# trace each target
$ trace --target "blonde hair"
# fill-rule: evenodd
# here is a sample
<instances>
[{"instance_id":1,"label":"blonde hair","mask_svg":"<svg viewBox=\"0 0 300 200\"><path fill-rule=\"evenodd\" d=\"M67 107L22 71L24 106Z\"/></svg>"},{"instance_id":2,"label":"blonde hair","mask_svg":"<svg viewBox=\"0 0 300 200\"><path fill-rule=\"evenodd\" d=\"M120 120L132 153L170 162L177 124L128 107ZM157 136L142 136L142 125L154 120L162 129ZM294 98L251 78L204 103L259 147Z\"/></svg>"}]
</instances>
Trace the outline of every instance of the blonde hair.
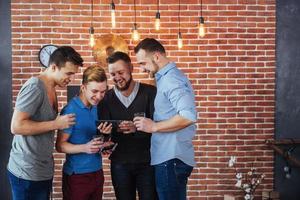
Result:
<instances>
[{"instance_id":1,"label":"blonde hair","mask_svg":"<svg viewBox=\"0 0 300 200\"><path fill-rule=\"evenodd\" d=\"M93 81L98 82L102 82L107 81L107 77L104 69L98 66L93 65L85 69L83 73L82 84L86 84Z\"/></svg>"}]
</instances>

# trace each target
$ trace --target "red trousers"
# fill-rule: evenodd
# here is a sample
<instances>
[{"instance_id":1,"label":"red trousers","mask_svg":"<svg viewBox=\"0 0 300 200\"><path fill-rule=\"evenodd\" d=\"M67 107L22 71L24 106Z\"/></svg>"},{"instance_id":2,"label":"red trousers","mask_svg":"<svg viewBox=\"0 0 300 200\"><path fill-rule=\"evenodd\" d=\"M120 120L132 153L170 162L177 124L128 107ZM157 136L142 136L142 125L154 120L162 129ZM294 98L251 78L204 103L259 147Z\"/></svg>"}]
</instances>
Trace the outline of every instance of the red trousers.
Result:
<instances>
[{"instance_id":1,"label":"red trousers","mask_svg":"<svg viewBox=\"0 0 300 200\"><path fill-rule=\"evenodd\" d=\"M63 199L66 200L102 200L103 189L104 179L103 171L102 169L98 171L90 173L80 174L73 174L71 175L63 174Z\"/></svg>"}]
</instances>

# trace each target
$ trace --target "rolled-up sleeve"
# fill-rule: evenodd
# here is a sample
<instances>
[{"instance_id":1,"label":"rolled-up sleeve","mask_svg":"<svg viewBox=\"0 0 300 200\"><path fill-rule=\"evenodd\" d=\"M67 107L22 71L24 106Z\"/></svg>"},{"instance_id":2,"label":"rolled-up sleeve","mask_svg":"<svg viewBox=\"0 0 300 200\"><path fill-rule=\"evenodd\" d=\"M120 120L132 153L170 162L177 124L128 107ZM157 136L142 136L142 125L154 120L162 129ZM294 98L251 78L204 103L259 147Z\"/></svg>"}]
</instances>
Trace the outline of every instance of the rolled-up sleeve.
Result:
<instances>
[{"instance_id":1,"label":"rolled-up sleeve","mask_svg":"<svg viewBox=\"0 0 300 200\"><path fill-rule=\"evenodd\" d=\"M174 108L175 108L177 113L181 116L185 118L194 122L198 121L197 120L197 114L195 106L195 97L192 89L190 85L183 80L177 79L175 78L177 77L173 77L171 81L172 84L169 84L168 90L168 96L169 100Z\"/></svg>"}]
</instances>

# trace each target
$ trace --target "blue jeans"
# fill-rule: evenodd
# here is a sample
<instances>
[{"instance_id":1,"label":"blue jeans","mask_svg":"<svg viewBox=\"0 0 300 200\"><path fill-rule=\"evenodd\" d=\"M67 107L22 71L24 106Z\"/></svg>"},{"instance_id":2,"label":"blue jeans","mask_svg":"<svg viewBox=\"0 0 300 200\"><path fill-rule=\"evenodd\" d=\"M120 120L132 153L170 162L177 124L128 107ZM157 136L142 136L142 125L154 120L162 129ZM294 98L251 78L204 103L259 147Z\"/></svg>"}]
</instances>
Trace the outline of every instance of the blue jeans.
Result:
<instances>
[{"instance_id":1,"label":"blue jeans","mask_svg":"<svg viewBox=\"0 0 300 200\"><path fill-rule=\"evenodd\" d=\"M117 200L136 200L136 189L138 192L139 200L157 200L157 194L155 190L155 186L154 169L150 164L143 163L135 164L123 164L112 162L111 165L111 170L112 182L114 187L115 193Z\"/></svg>"},{"instance_id":2,"label":"blue jeans","mask_svg":"<svg viewBox=\"0 0 300 200\"><path fill-rule=\"evenodd\" d=\"M193 169L193 167L186 164L180 160L178 159L172 159L157 165L154 165L155 171L156 186L159 199L160 200L186 200L186 189L188 178L190 175Z\"/></svg>"},{"instance_id":3,"label":"blue jeans","mask_svg":"<svg viewBox=\"0 0 300 200\"><path fill-rule=\"evenodd\" d=\"M12 191L12 199L15 200L49 200L51 191L52 189L52 178L51 180L41 181L35 181L25 180L17 177L10 172L8 170L8 176Z\"/></svg>"}]
</instances>

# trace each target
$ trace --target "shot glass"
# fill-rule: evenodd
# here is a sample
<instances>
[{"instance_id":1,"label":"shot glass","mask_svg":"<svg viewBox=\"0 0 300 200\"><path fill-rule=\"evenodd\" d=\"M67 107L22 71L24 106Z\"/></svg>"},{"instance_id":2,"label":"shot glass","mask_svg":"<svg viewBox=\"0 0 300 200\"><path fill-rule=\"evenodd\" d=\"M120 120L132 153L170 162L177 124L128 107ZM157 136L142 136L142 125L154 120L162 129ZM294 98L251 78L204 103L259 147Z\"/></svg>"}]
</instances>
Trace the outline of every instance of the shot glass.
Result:
<instances>
[{"instance_id":1,"label":"shot glass","mask_svg":"<svg viewBox=\"0 0 300 200\"><path fill-rule=\"evenodd\" d=\"M138 113L134 113L134 117L145 117L145 115L146 117L145 112L136 112Z\"/></svg>"}]
</instances>

